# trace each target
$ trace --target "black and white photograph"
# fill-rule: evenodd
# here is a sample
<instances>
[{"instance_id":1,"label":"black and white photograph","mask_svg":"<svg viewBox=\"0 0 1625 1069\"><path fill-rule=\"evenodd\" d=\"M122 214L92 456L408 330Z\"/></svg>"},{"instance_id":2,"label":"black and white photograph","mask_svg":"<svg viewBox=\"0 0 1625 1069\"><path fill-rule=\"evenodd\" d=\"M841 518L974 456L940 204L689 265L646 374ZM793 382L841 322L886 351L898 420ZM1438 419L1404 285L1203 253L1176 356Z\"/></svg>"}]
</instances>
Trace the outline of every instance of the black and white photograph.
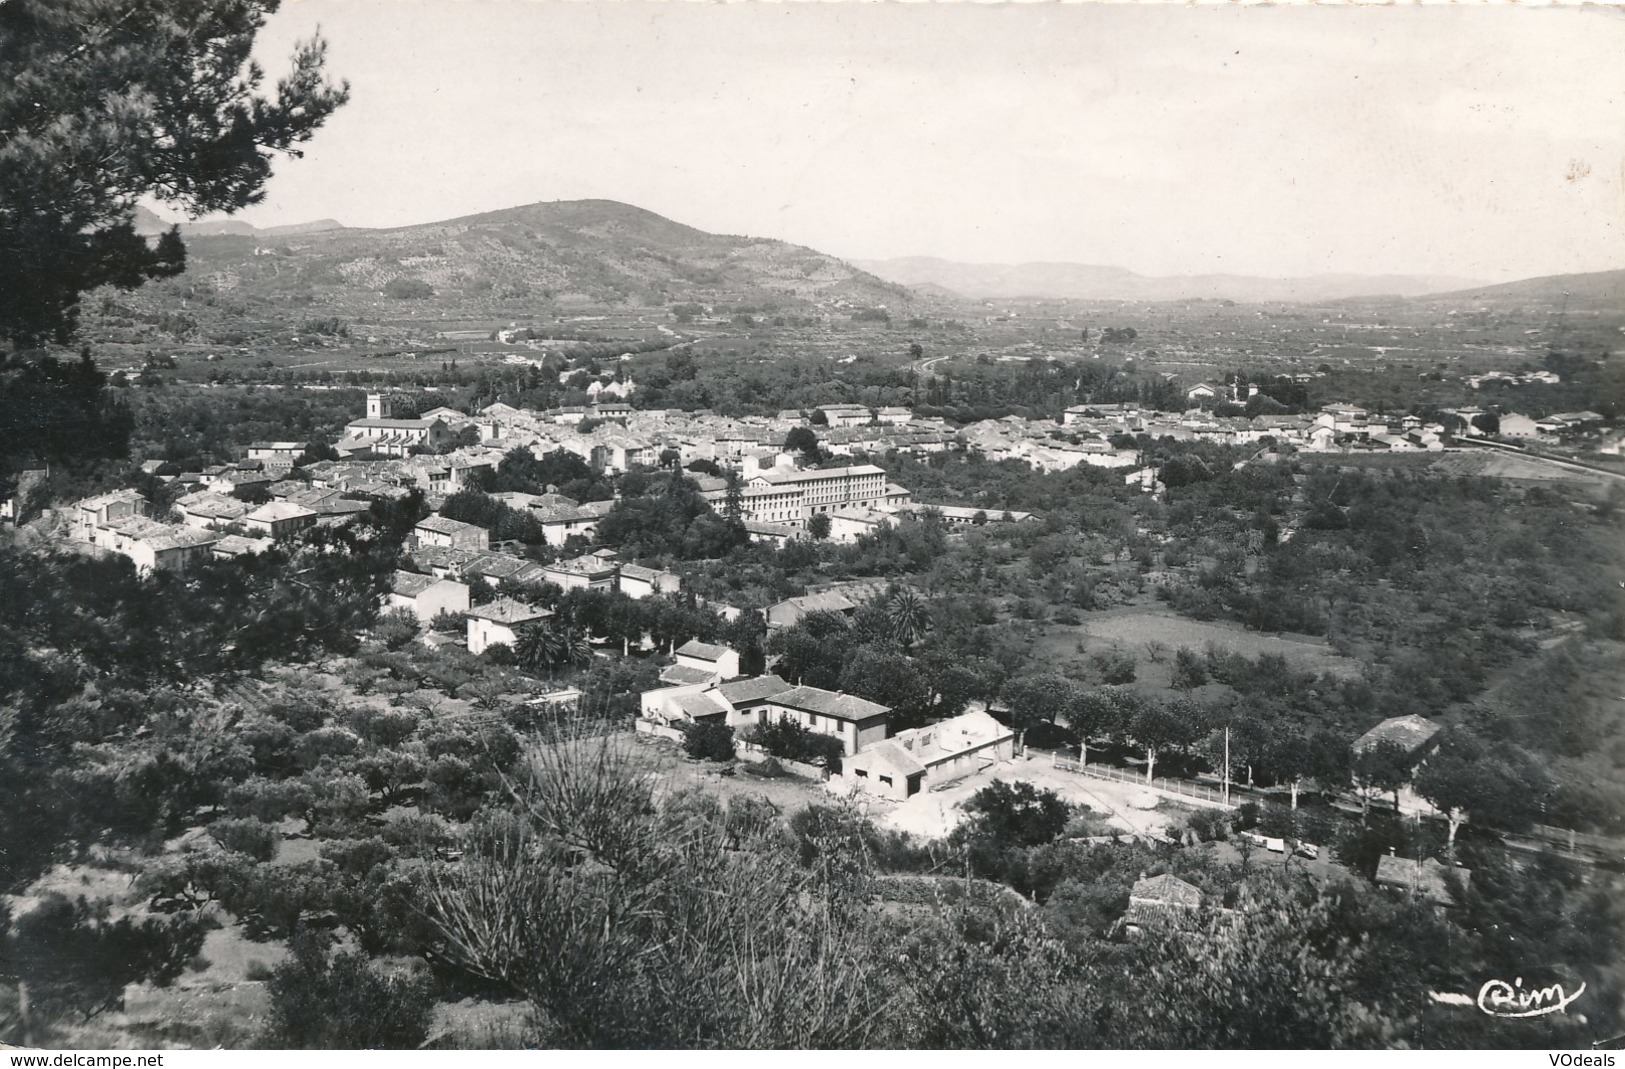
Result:
<instances>
[{"instance_id":1,"label":"black and white photograph","mask_svg":"<svg viewBox=\"0 0 1625 1069\"><path fill-rule=\"evenodd\" d=\"M554 0L0 0L0 1046L9 1066L231 1066L262 1050L410 1051L438 1062L489 1051L1011 1049L1125 1051L1524 1051L1491 1064L1609 1067L1625 1043L1625 7L1605 6Z\"/></svg>"}]
</instances>

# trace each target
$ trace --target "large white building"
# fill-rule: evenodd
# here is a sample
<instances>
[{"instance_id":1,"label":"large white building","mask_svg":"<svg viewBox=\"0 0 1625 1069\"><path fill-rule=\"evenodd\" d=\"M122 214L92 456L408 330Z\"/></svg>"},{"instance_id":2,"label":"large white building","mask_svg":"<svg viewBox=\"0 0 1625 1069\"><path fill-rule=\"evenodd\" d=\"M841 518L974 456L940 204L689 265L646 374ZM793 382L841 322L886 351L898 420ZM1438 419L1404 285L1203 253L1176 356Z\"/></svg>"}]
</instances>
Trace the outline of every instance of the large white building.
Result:
<instances>
[{"instance_id":1,"label":"large white building","mask_svg":"<svg viewBox=\"0 0 1625 1069\"><path fill-rule=\"evenodd\" d=\"M815 515L826 514L851 506L873 508L886 497L886 472L875 465L858 465L848 467L804 470L782 469L761 472L748 478L742 497L746 520L801 527Z\"/></svg>"}]
</instances>

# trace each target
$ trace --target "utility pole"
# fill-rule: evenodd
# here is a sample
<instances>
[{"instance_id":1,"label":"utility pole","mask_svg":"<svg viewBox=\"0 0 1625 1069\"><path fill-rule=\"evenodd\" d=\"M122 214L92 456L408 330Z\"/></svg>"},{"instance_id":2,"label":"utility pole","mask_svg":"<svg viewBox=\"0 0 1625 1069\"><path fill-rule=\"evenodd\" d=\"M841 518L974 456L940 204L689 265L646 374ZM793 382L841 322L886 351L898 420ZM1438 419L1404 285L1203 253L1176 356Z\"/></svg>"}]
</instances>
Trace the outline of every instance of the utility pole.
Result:
<instances>
[{"instance_id":1,"label":"utility pole","mask_svg":"<svg viewBox=\"0 0 1625 1069\"><path fill-rule=\"evenodd\" d=\"M1228 806L1230 802L1230 779L1231 775L1230 748L1230 728L1227 724L1224 734L1224 758L1223 783L1223 803Z\"/></svg>"}]
</instances>

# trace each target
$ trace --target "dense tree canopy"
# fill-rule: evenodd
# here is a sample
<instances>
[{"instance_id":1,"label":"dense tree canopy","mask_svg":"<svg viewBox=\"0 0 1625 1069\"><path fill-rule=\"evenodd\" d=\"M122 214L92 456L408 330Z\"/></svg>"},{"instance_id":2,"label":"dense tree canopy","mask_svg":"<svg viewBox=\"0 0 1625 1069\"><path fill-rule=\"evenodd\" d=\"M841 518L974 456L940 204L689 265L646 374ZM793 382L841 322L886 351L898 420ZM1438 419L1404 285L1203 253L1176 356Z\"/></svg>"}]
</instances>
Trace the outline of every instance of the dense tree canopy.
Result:
<instances>
[{"instance_id":1,"label":"dense tree canopy","mask_svg":"<svg viewBox=\"0 0 1625 1069\"><path fill-rule=\"evenodd\" d=\"M162 0L132 5L105 0L15 0L0 6L0 65L9 75L0 88L0 337L22 345L65 339L73 329L79 294L103 283L131 289L147 279L176 274L184 267L184 249L175 230L150 247L134 230L133 214L137 199L150 196L194 214L234 210L260 201L275 152L294 154L347 98L348 86L332 84L324 75L325 45L318 39L300 44L273 95L261 92L266 73L249 58L254 37L279 0Z\"/></svg>"}]
</instances>

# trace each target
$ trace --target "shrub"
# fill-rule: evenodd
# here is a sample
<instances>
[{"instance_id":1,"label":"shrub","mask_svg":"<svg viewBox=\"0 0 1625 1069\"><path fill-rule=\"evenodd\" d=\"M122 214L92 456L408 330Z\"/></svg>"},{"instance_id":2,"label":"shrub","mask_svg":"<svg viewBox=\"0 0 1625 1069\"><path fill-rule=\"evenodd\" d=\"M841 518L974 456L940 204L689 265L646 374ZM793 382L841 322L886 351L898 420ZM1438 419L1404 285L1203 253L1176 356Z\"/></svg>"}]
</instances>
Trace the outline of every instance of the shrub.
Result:
<instances>
[{"instance_id":1,"label":"shrub","mask_svg":"<svg viewBox=\"0 0 1625 1069\"><path fill-rule=\"evenodd\" d=\"M458 633L465 630L465 619L462 614L453 612L449 610L442 610L429 621L429 630L436 632Z\"/></svg>"},{"instance_id":2,"label":"shrub","mask_svg":"<svg viewBox=\"0 0 1625 1069\"><path fill-rule=\"evenodd\" d=\"M127 984L149 981L163 986L179 976L201 951L207 926L195 915L137 921L132 916L109 922L105 904L93 908L83 897L73 901L52 893L33 909L17 918L3 947L7 973L28 984L37 1006L49 1013L76 1012L86 1019L117 1005Z\"/></svg>"},{"instance_id":3,"label":"shrub","mask_svg":"<svg viewBox=\"0 0 1625 1069\"><path fill-rule=\"evenodd\" d=\"M221 818L208 826L209 835L224 849L246 855L257 861L269 861L274 856L278 839L278 833L275 828L259 820L250 818Z\"/></svg>"},{"instance_id":4,"label":"shrub","mask_svg":"<svg viewBox=\"0 0 1625 1069\"><path fill-rule=\"evenodd\" d=\"M433 1004L430 984L419 974L387 972L373 965L360 953L342 952L331 955L319 941L308 937L296 940L294 957L276 968L267 984L271 999L267 1044L284 1049L417 1049L427 1038Z\"/></svg>"},{"instance_id":5,"label":"shrub","mask_svg":"<svg viewBox=\"0 0 1625 1069\"><path fill-rule=\"evenodd\" d=\"M1191 649L1183 647L1176 652L1171 672L1170 685L1177 690L1187 691L1204 685L1208 679L1207 670L1200 655Z\"/></svg>"},{"instance_id":6,"label":"shrub","mask_svg":"<svg viewBox=\"0 0 1625 1069\"><path fill-rule=\"evenodd\" d=\"M1228 837L1229 825L1229 816L1222 811L1209 809L1198 809L1190 814L1186 822L1201 842L1223 841Z\"/></svg>"},{"instance_id":7,"label":"shrub","mask_svg":"<svg viewBox=\"0 0 1625 1069\"><path fill-rule=\"evenodd\" d=\"M814 732L798 722L783 717L755 727L751 740L772 756L786 760L819 765L834 773L839 772L845 748L838 738Z\"/></svg>"},{"instance_id":8,"label":"shrub","mask_svg":"<svg viewBox=\"0 0 1625 1069\"><path fill-rule=\"evenodd\" d=\"M1038 788L1027 782L1008 783L1001 780L995 780L963 804L963 808L975 816L977 830L1005 845L1037 846L1052 841L1066 828L1072 809L1055 791Z\"/></svg>"},{"instance_id":9,"label":"shrub","mask_svg":"<svg viewBox=\"0 0 1625 1069\"><path fill-rule=\"evenodd\" d=\"M705 760L730 761L735 757L733 729L721 721L694 722L685 729L683 743L685 752L692 758Z\"/></svg>"},{"instance_id":10,"label":"shrub","mask_svg":"<svg viewBox=\"0 0 1625 1069\"><path fill-rule=\"evenodd\" d=\"M435 291L428 283L418 279L397 278L389 281L383 289L384 296L394 299L423 299L434 296Z\"/></svg>"},{"instance_id":11,"label":"shrub","mask_svg":"<svg viewBox=\"0 0 1625 1069\"><path fill-rule=\"evenodd\" d=\"M399 650L417 637L419 628L418 619L407 609L397 609L381 615L373 629L373 635L391 651Z\"/></svg>"},{"instance_id":12,"label":"shrub","mask_svg":"<svg viewBox=\"0 0 1625 1069\"><path fill-rule=\"evenodd\" d=\"M1108 685L1120 685L1135 682L1137 665L1134 657L1116 650L1097 653L1090 659L1101 683Z\"/></svg>"}]
</instances>

